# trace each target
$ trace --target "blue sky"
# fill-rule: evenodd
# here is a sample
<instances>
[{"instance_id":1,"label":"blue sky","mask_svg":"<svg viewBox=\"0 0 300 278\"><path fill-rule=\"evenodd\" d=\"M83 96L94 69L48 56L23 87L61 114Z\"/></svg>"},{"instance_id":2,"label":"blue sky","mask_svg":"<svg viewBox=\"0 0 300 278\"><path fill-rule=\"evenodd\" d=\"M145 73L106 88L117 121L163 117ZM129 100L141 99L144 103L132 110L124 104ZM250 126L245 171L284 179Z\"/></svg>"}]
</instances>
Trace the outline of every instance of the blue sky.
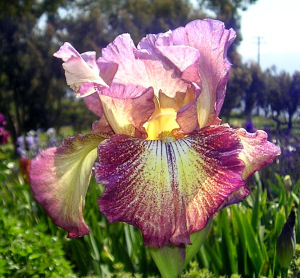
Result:
<instances>
[{"instance_id":1,"label":"blue sky","mask_svg":"<svg viewBox=\"0 0 300 278\"><path fill-rule=\"evenodd\" d=\"M239 48L239 51L242 56L244 61L257 61L257 36L262 36L261 51L261 65L264 69L275 64L278 70L285 70L292 73L296 70L300 71L300 0L258 0L257 3L248 7L247 11L241 13L242 19L241 23L243 40Z\"/></svg>"}]
</instances>

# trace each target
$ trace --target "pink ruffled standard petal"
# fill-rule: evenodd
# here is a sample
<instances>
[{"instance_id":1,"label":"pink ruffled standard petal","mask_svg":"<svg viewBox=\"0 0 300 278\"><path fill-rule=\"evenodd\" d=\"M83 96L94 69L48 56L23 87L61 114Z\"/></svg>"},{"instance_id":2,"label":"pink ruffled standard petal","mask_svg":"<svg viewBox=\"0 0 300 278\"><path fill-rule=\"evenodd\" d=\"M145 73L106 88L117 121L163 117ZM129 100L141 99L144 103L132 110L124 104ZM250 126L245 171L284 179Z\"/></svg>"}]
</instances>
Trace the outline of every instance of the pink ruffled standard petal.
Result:
<instances>
[{"instance_id":1,"label":"pink ruffled standard petal","mask_svg":"<svg viewBox=\"0 0 300 278\"><path fill-rule=\"evenodd\" d=\"M84 220L82 215L85 202L85 197L89 183L92 168L97 156L97 147L104 138L99 135L89 134L91 135L79 135L64 140L62 145L56 148L51 148L41 152L36 158L32 160L30 170L30 182L34 197L46 211L52 219L54 223L68 231L68 237L79 237L89 233L89 229Z\"/></svg>"},{"instance_id":2,"label":"pink ruffled standard petal","mask_svg":"<svg viewBox=\"0 0 300 278\"><path fill-rule=\"evenodd\" d=\"M189 23L184 27L180 27L172 31L156 35L149 35L140 42L139 47L153 53L159 53L175 65L182 73L182 78L195 82L201 81L201 85L202 91L197 100L198 121L201 128L212 123L219 114L224 100L227 81L230 68L230 64L226 57L228 49L235 37L235 31L231 29L227 30L222 22L215 20L208 19L206 20L196 20ZM186 57L183 62L183 57ZM197 73L199 76L197 80Z\"/></svg>"},{"instance_id":3,"label":"pink ruffled standard petal","mask_svg":"<svg viewBox=\"0 0 300 278\"><path fill-rule=\"evenodd\" d=\"M127 84L135 84L147 88L152 87L156 96L160 90L170 97L174 96L178 92L185 92L188 84L182 80L176 71L175 67L166 66L165 63L154 55L146 55L140 50L136 48L129 34L124 34L119 36L111 43L107 47L102 50L102 54L101 61L113 62L118 64L118 70L116 73L112 82L126 85Z\"/></svg>"},{"instance_id":4,"label":"pink ruffled standard petal","mask_svg":"<svg viewBox=\"0 0 300 278\"><path fill-rule=\"evenodd\" d=\"M101 88L109 87L104 81L100 75L99 69L96 63L96 52L88 52L80 54L74 49L72 45L68 43L64 43L58 51L54 55L55 57L60 58L64 61L63 66L65 72L67 84L75 91L78 97L84 97L94 93Z\"/></svg>"},{"instance_id":5,"label":"pink ruffled standard petal","mask_svg":"<svg viewBox=\"0 0 300 278\"><path fill-rule=\"evenodd\" d=\"M115 135L101 144L98 149L99 163L96 163L95 174L98 183L104 183L107 188L98 201L101 212L105 214L110 222L121 221L134 225L141 229L146 245L160 247L170 244L178 245L185 244L190 244L189 235L202 229L231 193L244 186L244 182L241 177L244 166L238 156L242 149L239 139L233 130L225 126L207 127L188 137L176 140L172 137L165 141L148 141L123 135Z\"/></svg>"},{"instance_id":6,"label":"pink ruffled standard petal","mask_svg":"<svg viewBox=\"0 0 300 278\"><path fill-rule=\"evenodd\" d=\"M200 54L199 65L199 71L202 82L202 91L197 101L198 119L200 128L211 123L219 114L224 101L226 86L231 65L227 59L227 50L234 40L236 35L234 30L232 29L227 30L222 22L215 20L195 20L185 26L185 30L189 46L193 47L199 50Z\"/></svg>"}]
</instances>

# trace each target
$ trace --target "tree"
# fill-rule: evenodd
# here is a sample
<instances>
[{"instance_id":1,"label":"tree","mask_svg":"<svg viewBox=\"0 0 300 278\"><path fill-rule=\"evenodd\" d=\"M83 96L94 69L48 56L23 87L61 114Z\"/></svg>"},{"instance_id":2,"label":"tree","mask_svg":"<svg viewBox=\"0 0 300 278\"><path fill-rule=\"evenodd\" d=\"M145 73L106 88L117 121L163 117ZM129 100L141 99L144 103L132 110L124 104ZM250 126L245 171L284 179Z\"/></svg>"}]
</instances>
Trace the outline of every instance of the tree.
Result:
<instances>
[{"instance_id":1,"label":"tree","mask_svg":"<svg viewBox=\"0 0 300 278\"><path fill-rule=\"evenodd\" d=\"M259 66L259 65L255 64L251 64L249 68L251 76L252 81L250 85L245 91L245 108L244 112L247 118L247 120L251 121L253 108L258 104L259 95L260 96L264 95L266 86L265 83L265 78L264 73Z\"/></svg>"},{"instance_id":2,"label":"tree","mask_svg":"<svg viewBox=\"0 0 300 278\"><path fill-rule=\"evenodd\" d=\"M237 37L235 41L228 54L233 64L237 64L238 61L235 60L236 56L232 54L237 51L237 46L241 43L242 37L240 30L241 26L240 22L241 18L240 12L246 10L250 4L255 4L257 0L198 0L199 6L202 11L208 11L213 12L216 18L224 22L227 28L233 28L237 33Z\"/></svg>"},{"instance_id":3,"label":"tree","mask_svg":"<svg viewBox=\"0 0 300 278\"><path fill-rule=\"evenodd\" d=\"M276 72L277 69L267 70L267 92L268 102L270 105L272 115L272 119L276 122L278 132L283 122L282 117L282 113L287 111L288 103L288 96L291 85L291 77L289 73L283 71L278 74Z\"/></svg>"},{"instance_id":4,"label":"tree","mask_svg":"<svg viewBox=\"0 0 300 278\"><path fill-rule=\"evenodd\" d=\"M239 108L243 99L243 97L245 93L249 88L252 82L252 78L250 70L248 69L246 65L241 64L237 66L234 66L230 75L228 82L227 90L226 95L222 109L222 114L228 121L230 116L231 111L235 108Z\"/></svg>"},{"instance_id":5,"label":"tree","mask_svg":"<svg viewBox=\"0 0 300 278\"><path fill-rule=\"evenodd\" d=\"M300 72L298 71L297 71L293 74L290 88L288 94L287 108L288 112L288 129L291 130L292 128L292 122L293 116L297 110L299 106L300 102Z\"/></svg>"},{"instance_id":6,"label":"tree","mask_svg":"<svg viewBox=\"0 0 300 278\"><path fill-rule=\"evenodd\" d=\"M47 127L55 121L59 112L59 100L65 92L64 86L59 80L63 78L60 72L56 70L58 66L51 57L53 52L53 41L54 35L48 25L43 32L37 26L42 15L53 12L65 1L61 0L47 1L30 0L28 1L1 1L0 6L0 37L1 41L0 52L0 76L1 80L0 97L0 110L7 116L8 124L15 144L17 136L23 132L32 128ZM51 94L47 93L51 90Z\"/></svg>"},{"instance_id":7,"label":"tree","mask_svg":"<svg viewBox=\"0 0 300 278\"><path fill-rule=\"evenodd\" d=\"M70 42L81 52L91 49L96 51L100 56L101 48L106 46L118 35L124 33L129 33L136 44L143 37L149 33L158 33L173 29L183 25L196 18L204 18L205 14L196 9L193 9L188 0L114 0L110 1L106 0L91 0L87 1L81 0L77 0L72 3L65 12L66 16L57 21L58 23L55 27L58 32L60 42L67 40Z\"/></svg>"}]
</instances>

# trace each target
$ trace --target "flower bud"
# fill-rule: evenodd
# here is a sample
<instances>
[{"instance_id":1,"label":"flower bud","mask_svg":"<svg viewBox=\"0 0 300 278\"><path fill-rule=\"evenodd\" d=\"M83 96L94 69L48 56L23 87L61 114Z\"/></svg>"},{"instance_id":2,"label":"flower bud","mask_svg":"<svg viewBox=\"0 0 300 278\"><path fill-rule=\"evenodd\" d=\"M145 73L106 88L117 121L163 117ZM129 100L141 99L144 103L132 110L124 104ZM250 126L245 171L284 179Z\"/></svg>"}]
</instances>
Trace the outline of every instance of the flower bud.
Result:
<instances>
[{"instance_id":1,"label":"flower bud","mask_svg":"<svg viewBox=\"0 0 300 278\"><path fill-rule=\"evenodd\" d=\"M277 256L279 263L282 268L288 268L295 252L296 237L295 236L295 214L294 210L292 210L281 232L277 241Z\"/></svg>"},{"instance_id":2,"label":"flower bud","mask_svg":"<svg viewBox=\"0 0 300 278\"><path fill-rule=\"evenodd\" d=\"M290 190L292 186L292 181L290 175L288 175L284 176L284 179L283 179L286 190Z\"/></svg>"}]
</instances>

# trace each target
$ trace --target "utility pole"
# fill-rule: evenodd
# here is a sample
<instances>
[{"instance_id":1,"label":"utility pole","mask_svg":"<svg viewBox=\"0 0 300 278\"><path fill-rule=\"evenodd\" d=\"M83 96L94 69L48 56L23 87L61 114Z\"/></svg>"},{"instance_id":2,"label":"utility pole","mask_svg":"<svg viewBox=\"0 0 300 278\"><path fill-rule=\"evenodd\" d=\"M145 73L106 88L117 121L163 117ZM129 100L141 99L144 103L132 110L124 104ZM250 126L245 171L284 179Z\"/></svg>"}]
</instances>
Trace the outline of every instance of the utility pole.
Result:
<instances>
[{"instance_id":1,"label":"utility pole","mask_svg":"<svg viewBox=\"0 0 300 278\"><path fill-rule=\"evenodd\" d=\"M260 65L260 49L261 41L262 37L261 36L257 36L257 63L259 67Z\"/></svg>"}]
</instances>

